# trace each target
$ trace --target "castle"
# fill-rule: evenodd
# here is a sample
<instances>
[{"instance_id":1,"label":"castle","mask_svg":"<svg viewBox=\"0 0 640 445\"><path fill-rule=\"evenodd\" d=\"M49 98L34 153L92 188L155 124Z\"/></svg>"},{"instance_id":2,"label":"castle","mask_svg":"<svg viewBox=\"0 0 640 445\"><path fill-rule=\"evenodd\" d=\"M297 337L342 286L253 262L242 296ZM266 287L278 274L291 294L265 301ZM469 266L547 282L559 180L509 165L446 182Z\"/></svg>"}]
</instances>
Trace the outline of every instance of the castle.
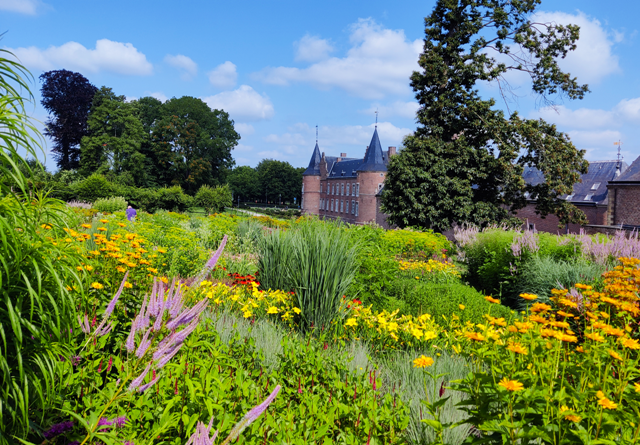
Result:
<instances>
[{"instance_id":1,"label":"castle","mask_svg":"<svg viewBox=\"0 0 640 445\"><path fill-rule=\"evenodd\" d=\"M362 159L347 157L346 153L341 153L338 157L321 154L317 140L309 165L303 174L302 197L301 206L304 214L316 215L328 219L338 219L355 224L363 224L369 222L375 222L382 226L387 228L386 215L380 212L380 197L387 171L387 166L390 156L396 155L396 147L391 147L386 151L382 150L376 126L370 143Z\"/></svg>"}]
</instances>

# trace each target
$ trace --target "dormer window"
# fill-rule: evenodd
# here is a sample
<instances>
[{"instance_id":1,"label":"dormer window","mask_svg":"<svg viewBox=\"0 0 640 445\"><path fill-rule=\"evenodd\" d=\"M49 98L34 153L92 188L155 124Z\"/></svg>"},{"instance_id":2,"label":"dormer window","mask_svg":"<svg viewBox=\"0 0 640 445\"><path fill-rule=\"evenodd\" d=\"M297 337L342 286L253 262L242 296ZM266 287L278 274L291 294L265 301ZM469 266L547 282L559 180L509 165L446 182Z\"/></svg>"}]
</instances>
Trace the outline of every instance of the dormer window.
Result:
<instances>
[{"instance_id":1,"label":"dormer window","mask_svg":"<svg viewBox=\"0 0 640 445\"><path fill-rule=\"evenodd\" d=\"M568 201L570 201L574 198L575 194L576 193L571 193L573 194L567 195L566 200Z\"/></svg>"},{"instance_id":2,"label":"dormer window","mask_svg":"<svg viewBox=\"0 0 640 445\"><path fill-rule=\"evenodd\" d=\"M594 191L598 189L601 184L600 182L597 182L592 185L591 190L595 190Z\"/></svg>"},{"instance_id":3,"label":"dormer window","mask_svg":"<svg viewBox=\"0 0 640 445\"><path fill-rule=\"evenodd\" d=\"M588 201L592 199L593 195L594 194L587 194L584 199L584 201Z\"/></svg>"}]
</instances>

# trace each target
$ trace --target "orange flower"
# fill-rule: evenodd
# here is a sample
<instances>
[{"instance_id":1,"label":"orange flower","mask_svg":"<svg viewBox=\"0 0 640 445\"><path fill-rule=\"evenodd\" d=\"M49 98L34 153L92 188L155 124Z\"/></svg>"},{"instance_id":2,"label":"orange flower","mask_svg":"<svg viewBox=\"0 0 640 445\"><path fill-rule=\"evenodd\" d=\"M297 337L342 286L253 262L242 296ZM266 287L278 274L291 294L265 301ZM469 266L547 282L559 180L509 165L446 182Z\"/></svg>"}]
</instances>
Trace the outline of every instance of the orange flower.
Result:
<instances>
[{"instance_id":1,"label":"orange flower","mask_svg":"<svg viewBox=\"0 0 640 445\"><path fill-rule=\"evenodd\" d=\"M623 346L630 349L634 349L635 350L640 349L640 342L637 340L629 338L622 338L620 340Z\"/></svg>"},{"instance_id":2,"label":"orange flower","mask_svg":"<svg viewBox=\"0 0 640 445\"><path fill-rule=\"evenodd\" d=\"M618 405L612 401L605 397L598 400L598 404L602 406L604 409L608 409L611 410L616 409Z\"/></svg>"},{"instance_id":3,"label":"orange flower","mask_svg":"<svg viewBox=\"0 0 640 445\"><path fill-rule=\"evenodd\" d=\"M524 293L520 294L519 296L522 298L529 301L534 300L538 298L538 296L534 294Z\"/></svg>"},{"instance_id":4,"label":"orange flower","mask_svg":"<svg viewBox=\"0 0 640 445\"><path fill-rule=\"evenodd\" d=\"M624 359L616 352L612 350L608 350L609 355L615 359L621 361Z\"/></svg>"},{"instance_id":5,"label":"orange flower","mask_svg":"<svg viewBox=\"0 0 640 445\"><path fill-rule=\"evenodd\" d=\"M485 296L484 299L489 302L491 303L500 304L500 300L493 298L490 296Z\"/></svg>"},{"instance_id":6,"label":"orange flower","mask_svg":"<svg viewBox=\"0 0 640 445\"><path fill-rule=\"evenodd\" d=\"M463 334L465 335L464 336L472 340L478 341L482 341L486 340L486 336L485 338L481 333L473 332L467 332Z\"/></svg>"},{"instance_id":7,"label":"orange flower","mask_svg":"<svg viewBox=\"0 0 640 445\"><path fill-rule=\"evenodd\" d=\"M550 305L543 303L534 303L530 309L530 311L535 313L537 312L541 312L548 311L552 309Z\"/></svg>"},{"instance_id":8,"label":"orange flower","mask_svg":"<svg viewBox=\"0 0 640 445\"><path fill-rule=\"evenodd\" d=\"M585 337L597 342L602 342L604 341L604 337L598 333L596 332L594 333L589 333L585 334Z\"/></svg>"},{"instance_id":9,"label":"orange flower","mask_svg":"<svg viewBox=\"0 0 640 445\"><path fill-rule=\"evenodd\" d=\"M508 380L505 376L499 383L499 385L503 387L509 391L514 391L514 392L523 390L524 389L523 384L515 380Z\"/></svg>"}]
</instances>

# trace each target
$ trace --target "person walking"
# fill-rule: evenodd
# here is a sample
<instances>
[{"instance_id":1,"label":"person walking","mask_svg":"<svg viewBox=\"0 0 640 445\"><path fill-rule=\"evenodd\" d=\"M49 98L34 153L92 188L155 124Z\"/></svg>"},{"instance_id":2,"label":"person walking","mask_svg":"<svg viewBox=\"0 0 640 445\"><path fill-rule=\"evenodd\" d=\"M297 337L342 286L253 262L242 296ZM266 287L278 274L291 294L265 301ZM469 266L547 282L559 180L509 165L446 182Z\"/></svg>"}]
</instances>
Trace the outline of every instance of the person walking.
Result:
<instances>
[{"instance_id":1,"label":"person walking","mask_svg":"<svg viewBox=\"0 0 640 445\"><path fill-rule=\"evenodd\" d=\"M133 207L129 205L126 211L126 215L128 220L130 221L134 221L137 214L136 210L132 208Z\"/></svg>"}]
</instances>

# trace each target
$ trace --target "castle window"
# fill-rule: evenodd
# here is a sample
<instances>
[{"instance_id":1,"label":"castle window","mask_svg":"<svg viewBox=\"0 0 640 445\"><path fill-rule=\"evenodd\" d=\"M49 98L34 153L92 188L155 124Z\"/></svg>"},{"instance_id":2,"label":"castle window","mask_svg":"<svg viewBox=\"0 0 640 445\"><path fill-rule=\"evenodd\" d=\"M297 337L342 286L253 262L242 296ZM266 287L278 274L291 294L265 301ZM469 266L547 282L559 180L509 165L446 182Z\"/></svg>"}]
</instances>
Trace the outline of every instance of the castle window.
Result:
<instances>
[{"instance_id":1,"label":"castle window","mask_svg":"<svg viewBox=\"0 0 640 445\"><path fill-rule=\"evenodd\" d=\"M599 182L597 182L592 185L591 190L597 190L599 187L601 183Z\"/></svg>"},{"instance_id":2,"label":"castle window","mask_svg":"<svg viewBox=\"0 0 640 445\"><path fill-rule=\"evenodd\" d=\"M359 195L359 183L357 183L356 186L356 197L360 196Z\"/></svg>"},{"instance_id":3,"label":"castle window","mask_svg":"<svg viewBox=\"0 0 640 445\"><path fill-rule=\"evenodd\" d=\"M357 201L355 204L355 215L357 218L359 211L359 204Z\"/></svg>"},{"instance_id":4,"label":"castle window","mask_svg":"<svg viewBox=\"0 0 640 445\"><path fill-rule=\"evenodd\" d=\"M594 194L587 194L584 199L584 201L588 201L592 199L593 195Z\"/></svg>"},{"instance_id":5,"label":"castle window","mask_svg":"<svg viewBox=\"0 0 640 445\"><path fill-rule=\"evenodd\" d=\"M335 195L335 185L332 185L332 195Z\"/></svg>"},{"instance_id":6,"label":"castle window","mask_svg":"<svg viewBox=\"0 0 640 445\"><path fill-rule=\"evenodd\" d=\"M320 193L324 192L323 191L323 184L321 183L320 189Z\"/></svg>"},{"instance_id":7,"label":"castle window","mask_svg":"<svg viewBox=\"0 0 640 445\"><path fill-rule=\"evenodd\" d=\"M344 203L341 199L340 204L340 213L342 213L344 208Z\"/></svg>"},{"instance_id":8,"label":"castle window","mask_svg":"<svg viewBox=\"0 0 640 445\"><path fill-rule=\"evenodd\" d=\"M571 201L575 195L574 193L571 194L566 197L567 202L568 201Z\"/></svg>"},{"instance_id":9,"label":"castle window","mask_svg":"<svg viewBox=\"0 0 640 445\"><path fill-rule=\"evenodd\" d=\"M349 214L349 202L347 199L345 202L345 213Z\"/></svg>"},{"instance_id":10,"label":"castle window","mask_svg":"<svg viewBox=\"0 0 640 445\"><path fill-rule=\"evenodd\" d=\"M302 185L302 193L304 193L304 182Z\"/></svg>"},{"instance_id":11,"label":"castle window","mask_svg":"<svg viewBox=\"0 0 640 445\"><path fill-rule=\"evenodd\" d=\"M346 185L346 195L349 196L350 194L350 185L348 182Z\"/></svg>"},{"instance_id":12,"label":"castle window","mask_svg":"<svg viewBox=\"0 0 640 445\"><path fill-rule=\"evenodd\" d=\"M355 212L355 207L354 200L352 200L351 203L351 214L354 214Z\"/></svg>"},{"instance_id":13,"label":"castle window","mask_svg":"<svg viewBox=\"0 0 640 445\"><path fill-rule=\"evenodd\" d=\"M341 189L340 194L341 196L344 195L344 183L341 183L340 186Z\"/></svg>"},{"instance_id":14,"label":"castle window","mask_svg":"<svg viewBox=\"0 0 640 445\"><path fill-rule=\"evenodd\" d=\"M380 183L378 185L378 191L380 191L382 189L383 185L384 184Z\"/></svg>"},{"instance_id":15,"label":"castle window","mask_svg":"<svg viewBox=\"0 0 640 445\"><path fill-rule=\"evenodd\" d=\"M335 200L331 199L330 211L332 211L333 213L334 207L334 201Z\"/></svg>"},{"instance_id":16,"label":"castle window","mask_svg":"<svg viewBox=\"0 0 640 445\"><path fill-rule=\"evenodd\" d=\"M352 192L351 196L355 196L356 192L356 185L354 182L352 185Z\"/></svg>"}]
</instances>

